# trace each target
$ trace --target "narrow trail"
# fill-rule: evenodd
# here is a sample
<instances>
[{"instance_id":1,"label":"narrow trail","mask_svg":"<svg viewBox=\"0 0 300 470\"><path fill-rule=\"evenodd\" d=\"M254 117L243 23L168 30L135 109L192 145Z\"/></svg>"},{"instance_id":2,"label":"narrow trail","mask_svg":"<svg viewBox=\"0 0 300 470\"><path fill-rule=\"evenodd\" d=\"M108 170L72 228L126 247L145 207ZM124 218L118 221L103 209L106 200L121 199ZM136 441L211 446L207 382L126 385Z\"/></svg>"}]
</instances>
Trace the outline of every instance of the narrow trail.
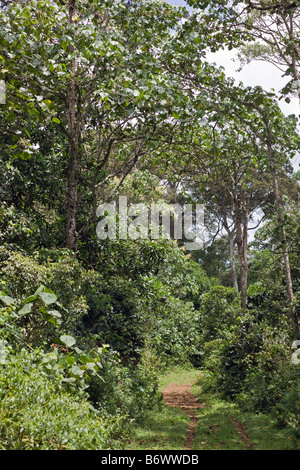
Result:
<instances>
[{"instance_id":1,"label":"narrow trail","mask_svg":"<svg viewBox=\"0 0 300 470\"><path fill-rule=\"evenodd\" d=\"M199 403L194 394L190 390L193 384L192 383L188 384L179 385L175 383L172 383L165 388L163 392L164 400L167 405L173 407L177 407L186 412L190 420L186 438L184 446L184 450L192 450L192 445L196 431L196 427L198 419L195 413L196 410L200 408L204 408L206 404Z\"/></svg>"},{"instance_id":2,"label":"narrow trail","mask_svg":"<svg viewBox=\"0 0 300 470\"><path fill-rule=\"evenodd\" d=\"M229 418L234 424L244 443L245 447L247 450L251 450L253 448L253 444L250 439L242 423L236 419L235 419L230 416L229 417Z\"/></svg>"},{"instance_id":3,"label":"narrow trail","mask_svg":"<svg viewBox=\"0 0 300 470\"><path fill-rule=\"evenodd\" d=\"M206 404L198 402L196 396L190 391L194 383L182 384L170 383L163 391L164 402L169 406L179 408L185 412L186 412L190 420L186 438L184 446L184 450L192 450L192 447L195 436L197 423L199 418L197 416L197 410L201 408L205 408ZM233 423L243 442L246 450L251 450L253 445L242 423L229 415L227 419ZM214 428L212 424L209 428Z\"/></svg>"}]
</instances>

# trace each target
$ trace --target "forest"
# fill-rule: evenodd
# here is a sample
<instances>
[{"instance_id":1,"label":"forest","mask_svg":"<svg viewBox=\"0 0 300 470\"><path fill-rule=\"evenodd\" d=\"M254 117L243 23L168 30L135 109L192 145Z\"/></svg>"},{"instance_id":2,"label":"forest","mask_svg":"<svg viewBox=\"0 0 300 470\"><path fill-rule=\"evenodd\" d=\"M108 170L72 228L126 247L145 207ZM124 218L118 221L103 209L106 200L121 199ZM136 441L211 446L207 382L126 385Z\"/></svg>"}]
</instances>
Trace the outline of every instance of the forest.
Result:
<instances>
[{"instance_id":1,"label":"forest","mask_svg":"<svg viewBox=\"0 0 300 470\"><path fill-rule=\"evenodd\" d=\"M300 332L299 115L288 110L292 102L300 102L300 1L287 0L188 0L184 2L153 0L2 0L0 4L0 450L94 450L183 449L185 436L195 416L165 405L163 387L170 393L174 375L187 374L203 407L194 405L198 420L190 449L236 449L239 444L251 449L300 450ZM240 67L265 61L280 70L286 85L278 92L236 81L208 57L219 52L236 51Z\"/></svg>"}]
</instances>

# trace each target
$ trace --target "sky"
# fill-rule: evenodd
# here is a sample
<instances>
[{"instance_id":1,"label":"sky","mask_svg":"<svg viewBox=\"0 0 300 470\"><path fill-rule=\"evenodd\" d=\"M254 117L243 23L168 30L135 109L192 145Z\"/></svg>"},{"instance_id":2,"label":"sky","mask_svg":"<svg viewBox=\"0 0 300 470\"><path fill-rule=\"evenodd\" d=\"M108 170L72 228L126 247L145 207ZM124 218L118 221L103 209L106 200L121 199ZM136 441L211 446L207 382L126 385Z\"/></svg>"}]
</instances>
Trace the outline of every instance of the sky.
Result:
<instances>
[{"instance_id":1,"label":"sky","mask_svg":"<svg viewBox=\"0 0 300 470\"><path fill-rule=\"evenodd\" d=\"M211 63L215 63L219 67L224 67L226 75L234 79L238 82L242 82L246 86L260 86L267 91L274 91L277 95L279 92L290 79L287 77L282 77L282 72L278 70L275 66L267 62L258 61L254 61L249 64L244 66L240 72L236 71L239 67L239 62L237 59L237 51L222 50L215 53L207 53L206 60ZM300 110L298 98L292 98L289 104L284 101L284 99L278 101L280 108L285 115L294 114L299 116ZM166 0L169 4L189 7L184 0ZM292 163L296 171L299 170L300 164L300 157L296 156Z\"/></svg>"},{"instance_id":2,"label":"sky","mask_svg":"<svg viewBox=\"0 0 300 470\"><path fill-rule=\"evenodd\" d=\"M267 91L274 91L277 95L279 92L290 79L287 77L282 77L282 72L278 70L275 66L267 62L258 61L254 61L249 64L244 66L240 72L236 71L239 67L239 62L237 59L237 51L222 50L215 53L207 53L206 60L211 63L215 63L219 67L224 67L226 75L234 79L238 82L242 82L246 86L260 86ZM298 116L300 112L299 101L297 98L292 98L289 104L282 99L278 103L282 111L285 115L294 114ZM300 167L300 156L298 155L293 159L292 164L295 171L298 171ZM184 0L165 0L172 5L188 6ZM254 237L254 230L250 237L251 241Z\"/></svg>"}]
</instances>

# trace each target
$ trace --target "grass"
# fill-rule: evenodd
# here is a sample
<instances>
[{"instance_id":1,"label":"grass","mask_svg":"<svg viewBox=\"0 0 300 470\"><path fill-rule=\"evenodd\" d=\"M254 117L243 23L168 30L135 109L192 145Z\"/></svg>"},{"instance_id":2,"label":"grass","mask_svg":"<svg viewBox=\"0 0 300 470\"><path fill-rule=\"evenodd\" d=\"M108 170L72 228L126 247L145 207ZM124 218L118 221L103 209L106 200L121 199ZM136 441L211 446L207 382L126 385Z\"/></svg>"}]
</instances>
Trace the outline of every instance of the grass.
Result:
<instances>
[{"instance_id":1,"label":"grass","mask_svg":"<svg viewBox=\"0 0 300 470\"><path fill-rule=\"evenodd\" d=\"M300 443L292 439L287 429L279 429L271 416L260 414L244 413L234 404L221 399L218 395L202 391L202 376L200 371L191 368L177 367L160 376L160 387L161 391L168 385L172 383L181 384L194 383L192 390L199 402L206 404L205 408L196 410L198 420L195 437L193 443L193 450L244 450L248 448L255 450L300 450ZM138 424L127 446L127 450L182 450L185 442L189 421L187 414L178 408L171 408L162 403L155 409L151 410L142 424ZM249 441L245 443L233 420L239 420L247 434Z\"/></svg>"},{"instance_id":2,"label":"grass","mask_svg":"<svg viewBox=\"0 0 300 470\"><path fill-rule=\"evenodd\" d=\"M189 422L187 415L179 409L171 408L164 405L161 405L158 409L149 413L143 424L138 426L134 435L129 441L127 446L127 450L175 450L182 449L186 435Z\"/></svg>"},{"instance_id":3,"label":"grass","mask_svg":"<svg viewBox=\"0 0 300 470\"><path fill-rule=\"evenodd\" d=\"M160 376L159 380L159 384L161 391L168 385L172 383L183 384L196 382L201 379L202 374L200 370L195 369L191 366L180 366L174 367L166 372Z\"/></svg>"},{"instance_id":4,"label":"grass","mask_svg":"<svg viewBox=\"0 0 300 470\"><path fill-rule=\"evenodd\" d=\"M217 394L204 393L202 389L201 377L200 380L194 385L192 390L199 401L206 404L205 408L199 410L197 415L199 419L198 421L195 439L193 445L194 450L245 450L247 447L236 427L233 420L238 420L243 426L248 436L250 443L250 448L254 450L290 450L299 449L299 444L292 439L288 430L279 428L276 424L275 420L270 415L249 413L244 413L234 404L221 399Z\"/></svg>"},{"instance_id":5,"label":"grass","mask_svg":"<svg viewBox=\"0 0 300 470\"><path fill-rule=\"evenodd\" d=\"M166 406L162 401L157 408L149 412L144 422L136 427L135 433L129 441L127 448L129 450L175 450L182 449L183 447L187 432L189 421L187 414L178 408L173 408ZM161 391L168 385L172 383L188 383L197 379L197 373L193 368L176 367L166 373L160 377L159 386Z\"/></svg>"}]
</instances>

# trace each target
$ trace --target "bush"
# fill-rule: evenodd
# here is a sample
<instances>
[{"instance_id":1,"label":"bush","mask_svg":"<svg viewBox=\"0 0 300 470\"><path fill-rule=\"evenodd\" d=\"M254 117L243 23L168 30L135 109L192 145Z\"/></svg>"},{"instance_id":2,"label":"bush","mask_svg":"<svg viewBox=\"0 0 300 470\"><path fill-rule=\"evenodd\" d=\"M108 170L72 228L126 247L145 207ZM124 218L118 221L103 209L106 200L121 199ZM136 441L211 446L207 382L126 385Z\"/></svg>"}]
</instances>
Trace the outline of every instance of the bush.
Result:
<instances>
[{"instance_id":1,"label":"bush","mask_svg":"<svg viewBox=\"0 0 300 470\"><path fill-rule=\"evenodd\" d=\"M240 302L239 295L235 289L218 285L210 287L210 290L204 293L201 300L200 315L200 320L201 336L204 342L206 341L210 341L219 337L222 335L222 331L234 324L240 312Z\"/></svg>"},{"instance_id":2,"label":"bush","mask_svg":"<svg viewBox=\"0 0 300 470\"><path fill-rule=\"evenodd\" d=\"M166 365L171 364L183 364L192 361L197 362L199 354L199 332L198 328L199 322L199 312L193 308L193 304L181 300L171 296L165 298L164 303L157 307L154 313L156 326L151 333L151 344L157 356L159 356Z\"/></svg>"},{"instance_id":3,"label":"bush","mask_svg":"<svg viewBox=\"0 0 300 470\"><path fill-rule=\"evenodd\" d=\"M139 362L130 366L124 366L118 354L112 351L105 356L105 360L102 363L101 378L94 376L88 389L89 394L93 405L105 415L126 415L128 422L135 421L141 421L147 411L155 406L161 399L161 395L158 391L157 360L151 351L145 351Z\"/></svg>"},{"instance_id":4,"label":"bush","mask_svg":"<svg viewBox=\"0 0 300 470\"><path fill-rule=\"evenodd\" d=\"M127 433L128 426L133 419L141 418L145 410L154 405L160 398L154 364L151 354L143 355L140 361L125 367L118 354L108 350L105 345L99 348L97 344L98 339L79 337L79 343L90 346L94 342L94 349L81 350L72 336L68 334L62 334L60 312L52 309L57 305L57 296L48 289L40 287L34 294L20 302L0 291L0 300L5 306L0 309L0 322L1 358L9 355L9 361L0 362L5 365L5 376L9 376L20 365L20 372L15 371L19 378L19 389L26 388L22 396L25 401L14 401L17 414L20 407L28 406L28 417L24 410L20 411L21 418L24 422L26 436L22 436L22 442L27 440L27 431L32 436L28 444L29 448L52 448L48 441L48 435L37 425L36 434L31 430L34 426L31 422L40 411L38 405L34 411L34 401L27 403L27 380L35 380L37 388L32 387L32 394L39 390L44 393L41 406L46 406L49 400L50 410L44 412L46 422L57 405L58 415L60 407L66 415L61 424L63 436L67 433L71 437L62 441L56 437L52 440L61 448L78 448L82 429L76 427L76 418L73 422L73 414L72 399L69 418L65 407L68 402L69 394L83 400L88 410L90 398L98 411L93 413L102 418L102 423L111 422L108 435L115 439ZM10 408L10 402L3 401L3 418ZM13 445L2 429L4 446ZM49 345L54 334L58 335L57 339L58 343ZM37 339L32 337L31 329L39 333ZM69 430L69 421L74 423L74 431ZM15 442L15 448L23 448L21 442ZM51 393L55 394L50 401L47 397ZM24 345L33 352L23 350ZM26 431L27 421L30 429ZM86 442L82 438L82 447ZM40 348L46 346L46 351ZM98 447L100 441L95 441ZM24 359L21 364L19 358ZM57 308L62 309L58 303ZM76 435L78 431L78 442ZM94 446L92 440L90 445Z\"/></svg>"},{"instance_id":5,"label":"bush","mask_svg":"<svg viewBox=\"0 0 300 470\"><path fill-rule=\"evenodd\" d=\"M21 211L16 209L13 205L8 205L1 197L0 218L0 241L1 245L5 243L8 244L12 244L16 246L23 245L26 243L30 243L33 233L35 234L39 233L39 228L29 216Z\"/></svg>"},{"instance_id":6,"label":"bush","mask_svg":"<svg viewBox=\"0 0 300 470\"><path fill-rule=\"evenodd\" d=\"M300 382L298 377L293 384L283 396L278 406L278 411L277 416L279 423L280 423L288 427L292 432L293 436L299 439L300 435Z\"/></svg>"},{"instance_id":7,"label":"bush","mask_svg":"<svg viewBox=\"0 0 300 470\"><path fill-rule=\"evenodd\" d=\"M299 436L300 432L299 383L299 365L292 364L291 357L291 328L285 317L281 318L281 323L275 327L261 320L261 312L252 310L238 317L235 324L219 332L220 337L205 343L203 350L203 368L205 372L204 389L221 392L224 398L234 400L243 411L258 413L270 413L277 419L278 424L289 427L295 437Z\"/></svg>"},{"instance_id":8,"label":"bush","mask_svg":"<svg viewBox=\"0 0 300 470\"><path fill-rule=\"evenodd\" d=\"M120 443L115 438L122 424L122 418L104 418L92 408L86 397L79 394L71 394L67 392L56 382L48 379L46 375L36 366L36 353L22 350L16 355L10 355L5 364L0 365L1 370L0 381L0 448L4 450L55 450L59 449L74 450L92 450L120 448Z\"/></svg>"},{"instance_id":9,"label":"bush","mask_svg":"<svg viewBox=\"0 0 300 470\"><path fill-rule=\"evenodd\" d=\"M260 344L254 354L252 352L252 360L248 359L248 363L252 365L247 370L243 388L244 398L237 396L237 402L245 409L256 412L271 412L276 414L276 409L281 398L293 383L293 371L294 367L291 361L290 342L283 324L281 328L274 328L264 324L260 324L261 337Z\"/></svg>"},{"instance_id":10,"label":"bush","mask_svg":"<svg viewBox=\"0 0 300 470\"><path fill-rule=\"evenodd\" d=\"M212 346L208 350L204 363L207 369L214 372L218 386L224 396L235 400L245 409L257 412L264 411L269 411L274 407L289 385L290 364L290 343L287 326L283 324L278 328L271 327L265 322L257 321L253 311L244 314L236 319L236 324L222 332L220 340L207 343Z\"/></svg>"},{"instance_id":11,"label":"bush","mask_svg":"<svg viewBox=\"0 0 300 470\"><path fill-rule=\"evenodd\" d=\"M11 252L6 249L0 251L0 278L5 280L2 288L9 295L22 301L43 285L55 292L64 309L62 313L63 317L62 319L63 327L74 334L76 333L81 321L82 317L86 315L88 307L81 291L81 284L84 271L81 267L79 262L72 257L68 252L64 252L60 253L59 250L48 251L47 263L41 264L39 256L27 256L20 252Z\"/></svg>"},{"instance_id":12,"label":"bush","mask_svg":"<svg viewBox=\"0 0 300 470\"><path fill-rule=\"evenodd\" d=\"M122 356L124 363L129 361L138 359L145 340L145 332L148 328L147 317L146 311L143 307L143 302L136 282L129 278L118 276L111 277L107 279L97 272L90 271L85 273L84 279L82 283L82 289L85 294L85 298L88 305L88 313L83 320L82 326L83 330L82 334L88 337L97 336L99 342L108 344Z\"/></svg>"}]
</instances>

